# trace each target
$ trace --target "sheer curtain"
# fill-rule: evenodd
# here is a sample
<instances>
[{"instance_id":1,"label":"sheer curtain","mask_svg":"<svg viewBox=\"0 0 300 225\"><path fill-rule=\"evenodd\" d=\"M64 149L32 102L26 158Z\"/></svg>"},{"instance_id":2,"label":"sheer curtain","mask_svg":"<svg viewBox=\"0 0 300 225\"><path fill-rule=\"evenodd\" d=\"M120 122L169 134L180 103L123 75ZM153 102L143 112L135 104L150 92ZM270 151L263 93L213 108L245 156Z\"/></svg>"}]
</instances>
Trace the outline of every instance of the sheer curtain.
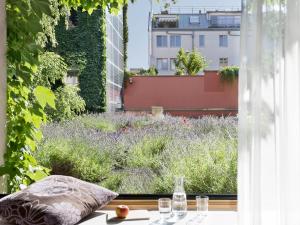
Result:
<instances>
[{"instance_id":1,"label":"sheer curtain","mask_svg":"<svg viewBox=\"0 0 300 225\"><path fill-rule=\"evenodd\" d=\"M239 163L238 187L239 209L239 225L300 225L300 0L243 0L243 11L241 37L241 65L239 81Z\"/></svg>"}]
</instances>

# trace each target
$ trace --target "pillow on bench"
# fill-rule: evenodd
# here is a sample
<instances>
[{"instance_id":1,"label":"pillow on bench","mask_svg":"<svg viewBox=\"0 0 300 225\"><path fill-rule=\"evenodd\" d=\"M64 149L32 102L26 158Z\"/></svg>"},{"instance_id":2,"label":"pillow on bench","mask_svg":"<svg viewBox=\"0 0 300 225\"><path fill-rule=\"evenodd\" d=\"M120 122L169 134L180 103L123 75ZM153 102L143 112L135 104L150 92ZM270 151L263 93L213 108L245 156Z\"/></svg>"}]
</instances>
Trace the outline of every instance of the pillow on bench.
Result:
<instances>
[{"instance_id":1,"label":"pillow on bench","mask_svg":"<svg viewBox=\"0 0 300 225\"><path fill-rule=\"evenodd\" d=\"M77 223L82 219L98 209L104 206L114 199L118 194L102 187L71 177L57 175L53 175L29 186L28 188L5 197L0 200L0 217L10 223L21 225L72 225Z\"/></svg>"}]
</instances>

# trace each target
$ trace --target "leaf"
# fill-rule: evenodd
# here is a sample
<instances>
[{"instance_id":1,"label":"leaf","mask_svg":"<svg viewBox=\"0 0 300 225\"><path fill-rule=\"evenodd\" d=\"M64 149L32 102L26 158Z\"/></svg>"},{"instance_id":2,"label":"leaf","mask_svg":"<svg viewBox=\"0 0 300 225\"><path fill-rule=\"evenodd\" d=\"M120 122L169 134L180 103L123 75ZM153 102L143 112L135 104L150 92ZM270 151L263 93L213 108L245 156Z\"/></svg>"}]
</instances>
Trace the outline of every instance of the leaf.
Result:
<instances>
[{"instance_id":1,"label":"leaf","mask_svg":"<svg viewBox=\"0 0 300 225\"><path fill-rule=\"evenodd\" d=\"M53 92L49 89L45 87L41 86L37 86L34 90L33 93L40 105L41 105L43 109L46 105L47 104L54 109L55 109L55 96Z\"/></svg>"}]
</instances>

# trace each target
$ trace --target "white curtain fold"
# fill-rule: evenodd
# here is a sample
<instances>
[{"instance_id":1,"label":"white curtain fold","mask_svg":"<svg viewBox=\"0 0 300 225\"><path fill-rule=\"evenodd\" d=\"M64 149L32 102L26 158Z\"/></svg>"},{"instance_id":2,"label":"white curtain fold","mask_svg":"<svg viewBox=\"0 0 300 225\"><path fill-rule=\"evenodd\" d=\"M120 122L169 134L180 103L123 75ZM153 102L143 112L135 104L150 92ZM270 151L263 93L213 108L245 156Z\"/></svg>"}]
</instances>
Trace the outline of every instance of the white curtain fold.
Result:
<instances>
[{"instance_id":1,"label":"white curtain fold","mask_svg":"<svg viewBox=\"0 0 300 225\"><path fill-rule=\"evenodd\" d=\"M238 193L239 225L300 225L300 0L243 0L242 5L243 11L241 31L241 64L239 80L239 134Z\"/></svg>"}]
</instances>

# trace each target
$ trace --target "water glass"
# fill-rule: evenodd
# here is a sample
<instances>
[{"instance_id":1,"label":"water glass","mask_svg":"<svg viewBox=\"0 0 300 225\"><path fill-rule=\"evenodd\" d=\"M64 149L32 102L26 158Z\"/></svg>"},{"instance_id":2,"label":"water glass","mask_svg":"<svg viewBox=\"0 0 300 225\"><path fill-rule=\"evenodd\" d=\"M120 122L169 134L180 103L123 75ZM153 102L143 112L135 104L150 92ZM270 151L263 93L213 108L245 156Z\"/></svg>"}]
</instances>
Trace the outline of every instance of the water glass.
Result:
<instances>
[{"instance_id":1,"label":"water glass","mask_svg":"<svg viewBox=\"0 0 300 225\"><path fill-rule=\"evenodd\" d=\"M170 218L171 212L171 199L169 198L162 198L158 199L158 207L160 215L161 220L164 220L168 218L169 216Z\"/></svg>"},{"instance_id":2,"label":"water glass","mask_svg":"<svg viewBox=\"0 0 300 225\"><path fill-rule=\"evenodd\" d=\"M204 216L206 216L208 212L208 207L209 197L207 196L196 196L196 200L197 212Z\"/></svg>"}]
</instances>

